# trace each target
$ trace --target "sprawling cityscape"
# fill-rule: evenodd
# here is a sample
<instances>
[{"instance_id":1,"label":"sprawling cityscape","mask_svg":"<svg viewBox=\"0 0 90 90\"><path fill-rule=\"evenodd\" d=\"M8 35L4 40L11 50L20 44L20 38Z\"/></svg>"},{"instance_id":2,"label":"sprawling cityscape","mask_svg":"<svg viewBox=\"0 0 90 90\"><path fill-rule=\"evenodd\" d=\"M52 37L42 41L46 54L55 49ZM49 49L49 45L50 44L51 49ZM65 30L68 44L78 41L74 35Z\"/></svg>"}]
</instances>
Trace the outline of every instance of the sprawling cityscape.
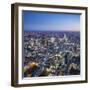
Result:
<instances>
[{"instance_id":1,"label":"sprawling cityscape","mask_svg":"<svg viewBox=\"0 0 90 90\"><path fill-rule=\"evenodd\" d=\"M24 59L23 64L24 68L23 69L23 77L35 77L52 76L57 76L74 75L80 75L80 32L74 31L24 31Z\"/></svg>"},{"instance_id":2,"label":"sprawling cityscape","mask_svg":"<svg viewBox=\"0 0 90 90\"><path fill-rule=\"evenodd\" d=\"M78 75L80 75L80 14L64 13L53 13L55 12L50 13L48 12L24 11L22 12L23 16L23 54L23 70L22 76L25 77L40 77L59 76Z\"/></svg>"}]
</instances>

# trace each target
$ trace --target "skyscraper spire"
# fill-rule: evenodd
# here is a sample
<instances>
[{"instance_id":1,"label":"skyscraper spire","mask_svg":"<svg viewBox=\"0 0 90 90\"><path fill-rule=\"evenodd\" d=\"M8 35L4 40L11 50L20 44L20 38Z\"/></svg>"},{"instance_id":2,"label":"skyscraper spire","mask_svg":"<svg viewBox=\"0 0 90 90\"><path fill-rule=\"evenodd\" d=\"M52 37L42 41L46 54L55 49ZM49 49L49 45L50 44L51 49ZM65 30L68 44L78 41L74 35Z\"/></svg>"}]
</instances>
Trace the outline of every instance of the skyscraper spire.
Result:
<instances>
[{"instance_id":1,"label":"skyscraper spire","mask_svg":"<svg viewBox=\"0 0 90 90\"><path fill-rule=\"evenodd\" d=\"M68 39L65 33L64 34L63 40L65 40L67 42Z\"/></svg>"}]
</instances>

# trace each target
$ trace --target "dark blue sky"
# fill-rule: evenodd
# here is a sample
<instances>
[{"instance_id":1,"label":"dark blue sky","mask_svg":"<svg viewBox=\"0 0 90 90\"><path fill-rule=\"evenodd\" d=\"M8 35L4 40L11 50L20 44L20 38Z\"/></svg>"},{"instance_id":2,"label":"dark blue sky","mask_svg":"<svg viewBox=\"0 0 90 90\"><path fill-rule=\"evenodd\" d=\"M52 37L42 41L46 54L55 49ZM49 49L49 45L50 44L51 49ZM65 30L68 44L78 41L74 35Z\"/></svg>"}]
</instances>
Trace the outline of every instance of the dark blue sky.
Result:
<instances>
[{"instance_id":1,"label":"dark blue sky","mask_svg":"<svg viewBox=\"0 0 90 90\"><path fill-rule=\"evenodd\" d=\"M38 12L27 11L23 11L23 17L24 23L23 21L24 25L24 31L56 31L54 30L59 31L63 31L61 30L66 31L79 31L80 29L80 15L76 14L70 14L56 13L44 13L46 12L42 13Z\"/></svg>"}]
</instances>

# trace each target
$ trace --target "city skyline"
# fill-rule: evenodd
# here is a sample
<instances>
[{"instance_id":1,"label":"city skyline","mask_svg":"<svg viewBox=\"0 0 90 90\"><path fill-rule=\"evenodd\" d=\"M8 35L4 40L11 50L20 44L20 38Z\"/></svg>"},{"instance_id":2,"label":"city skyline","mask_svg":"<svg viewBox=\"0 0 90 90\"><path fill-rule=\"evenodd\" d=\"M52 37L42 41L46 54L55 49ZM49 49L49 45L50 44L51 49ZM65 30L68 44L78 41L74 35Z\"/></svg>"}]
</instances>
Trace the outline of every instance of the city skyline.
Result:
<instances>
[{"instance_id":1,"label":"city skyline","mask_svg":"<svg viewBox=\"0 0 90 90\"><path fill-rule=\"evenodd\" d=\"M63 13L50 13L42 12L44 13L40 12L27 11L23 11L23 19L24 31L80 31L80 15L78 14L71 14L67 13L69 14Z\"/></svg>"}]
</instances>

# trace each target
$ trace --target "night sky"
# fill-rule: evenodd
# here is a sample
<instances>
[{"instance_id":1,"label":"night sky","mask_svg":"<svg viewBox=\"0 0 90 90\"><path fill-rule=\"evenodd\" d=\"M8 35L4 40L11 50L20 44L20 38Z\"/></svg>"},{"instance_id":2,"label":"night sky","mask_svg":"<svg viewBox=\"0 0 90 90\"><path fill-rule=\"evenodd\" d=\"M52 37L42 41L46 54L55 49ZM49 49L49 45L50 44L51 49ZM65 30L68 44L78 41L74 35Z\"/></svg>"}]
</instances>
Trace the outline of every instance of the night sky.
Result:
<instances>
[{"instance_id":1,"label":"night sky","mask_svg":"<svg viewBox=\"0 0 90 90\"><path fill-rule=\"evenodd\" d=\"M37 12L33 11L35 12L29 11L25 11L21 12L23 13L23 19L24 23L23 21L24 27L24 31L80 31L80 15L78 14L73 14L59 13L50 13L42 12L44 13L40 12Z\"/></svg>"}]
</instances>

